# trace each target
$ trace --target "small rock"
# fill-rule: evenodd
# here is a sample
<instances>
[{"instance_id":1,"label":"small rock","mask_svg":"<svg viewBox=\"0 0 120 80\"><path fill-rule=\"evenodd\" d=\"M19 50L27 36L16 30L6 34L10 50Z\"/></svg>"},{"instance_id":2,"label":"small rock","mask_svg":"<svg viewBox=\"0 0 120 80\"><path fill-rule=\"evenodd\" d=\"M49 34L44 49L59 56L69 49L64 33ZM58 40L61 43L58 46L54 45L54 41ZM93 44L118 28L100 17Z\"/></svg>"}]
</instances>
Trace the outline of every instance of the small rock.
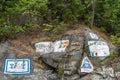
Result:
<instances>
[{"instance_id":1,"label":"small rock","mask_svg":"<svg viewBox=\"0 0 120 80\"><path fill-rule=\"evenodd\" d=\"M88 75L81 77L83 78L77 79L80 80L103 80L102 76L101 76L97 74L88 74Z\"/></svg>"}]
</instances>

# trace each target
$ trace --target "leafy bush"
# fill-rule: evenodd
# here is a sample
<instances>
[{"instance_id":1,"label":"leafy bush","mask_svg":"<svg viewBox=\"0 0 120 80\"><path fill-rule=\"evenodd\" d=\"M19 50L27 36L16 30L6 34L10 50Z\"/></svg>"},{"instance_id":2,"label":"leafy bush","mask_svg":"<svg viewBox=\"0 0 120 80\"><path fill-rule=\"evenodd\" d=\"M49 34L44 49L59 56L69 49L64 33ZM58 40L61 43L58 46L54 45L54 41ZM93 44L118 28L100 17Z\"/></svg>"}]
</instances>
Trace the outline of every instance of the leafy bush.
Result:
<instances>
[{"instance_id":1,"label":"leafy bush","mask_svg":"<svg viewBox=\"0 0 120 80\"><path fill-rule=\"evenodd\" d=\"M116 44L119 48L120 46L120 37L116 36L113 36L112 34L111 38L113 43Z\"/></svg>"},{"instance_id":2,"label":"leafy bush","mask_svg":"<svg viewBox=\"0 0 120 80\"><path fill-rule=\"evenodd\" d=\"M2 26L0 30L0 34L1 36L5 35L9 36L13 34L15 34L19 32L24 32L25 31L25 27L24 27L17 25L5 25L3 28Z\"/></svg>"}]
</instances>

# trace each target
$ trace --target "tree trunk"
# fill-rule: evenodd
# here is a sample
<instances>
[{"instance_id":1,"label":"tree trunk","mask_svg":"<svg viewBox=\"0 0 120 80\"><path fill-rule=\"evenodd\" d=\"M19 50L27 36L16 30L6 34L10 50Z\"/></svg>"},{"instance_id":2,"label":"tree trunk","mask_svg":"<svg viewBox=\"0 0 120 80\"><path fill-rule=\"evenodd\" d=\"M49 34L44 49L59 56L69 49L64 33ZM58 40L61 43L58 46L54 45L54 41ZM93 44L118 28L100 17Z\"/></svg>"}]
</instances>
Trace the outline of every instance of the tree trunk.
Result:
<instances>
[{"instance_id":1,"label":"tree trunk","mask_svg":"<svg viewBox=\"0 0 120 80\"><path fill-rule=\"evenodd\" d=\"M92 29L94 22L95 9L95 0L92 0L92 16L90 29Z\"/></svg>"}]
</instances>

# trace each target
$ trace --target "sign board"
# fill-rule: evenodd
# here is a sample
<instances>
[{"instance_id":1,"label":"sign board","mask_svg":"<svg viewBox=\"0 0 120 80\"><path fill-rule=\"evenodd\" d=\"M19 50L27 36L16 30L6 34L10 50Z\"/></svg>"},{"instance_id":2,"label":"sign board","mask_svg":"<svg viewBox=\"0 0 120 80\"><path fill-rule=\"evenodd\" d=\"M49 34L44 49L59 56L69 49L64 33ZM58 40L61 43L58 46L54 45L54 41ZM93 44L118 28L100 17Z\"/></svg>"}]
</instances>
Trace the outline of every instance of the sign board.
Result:
<instances>
[{"instance_id":1,"label":"sign board","mask_svg":"<svg viewBox=\"0 0 120 80\"><path fill-rule=\"evenodd\" d=\"M4 69L4 74L29 74L31 71L31 63L29 59L7 59L5 60Z\"/></svg>"},{"instance_id":2,"label":"sign board","mask_svg":"<svg viewBox=\"0 0 120 80\"><path fill-rule=\"evenodd\" d=\"M109 48L106 42L102 41L88 41L89 48L90 54L90 56L103 57L109 56L110 55Z\"/></svg>"},{"instance_id":3,"label":"sign board","mask_svg":"<svg viewBox=\"0 0 120 80\"><path fill-rule=\"evenodd\" d=\"M92 33L89 33L91 38L94 39L99 39L99 38L96 34Z\"/></svg>"},{"instance_id":4,"label":"sign board","mask_svg":"<svg viewBox=\"0 0 120 80\"><path fill-rule=\"evenodd\" d=\"M54 52L65 52L65 50L69 44L69 40L59 40L61 41L51 42L40 42L35 44L36 52L41 52L41 54L44 54Z\"/></svg>"},{"instance_id":5,"label":"sign board","mask_svg":"<svg viewBox=\"0 0 120 80\"><path fill-rule=\"evenodd\" d=\"M82 61L81 68L81 72L89 73L93 71L93 66L88 58L89 57L85 57Z\"/></svg>"}]
</instances>

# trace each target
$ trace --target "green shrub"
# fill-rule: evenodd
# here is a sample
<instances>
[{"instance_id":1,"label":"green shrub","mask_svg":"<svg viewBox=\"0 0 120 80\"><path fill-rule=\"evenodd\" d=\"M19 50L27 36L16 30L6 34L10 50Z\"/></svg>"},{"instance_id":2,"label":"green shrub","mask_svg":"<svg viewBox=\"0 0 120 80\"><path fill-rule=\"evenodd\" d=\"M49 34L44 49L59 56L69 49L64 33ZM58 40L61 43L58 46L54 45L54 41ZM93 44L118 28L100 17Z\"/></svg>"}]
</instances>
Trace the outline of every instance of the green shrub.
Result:
<instances>
[{"instance_id":1,"label":"green shrub","mask_svg":"<svg viewBox=\"0 0 120 80\"><path fill-rule=\"evenodd\" d=\"M113 43L119 47L120 47L120 37L119 36L115 36L111 35L112 43Z\"/></svg>"}]
</instances>

